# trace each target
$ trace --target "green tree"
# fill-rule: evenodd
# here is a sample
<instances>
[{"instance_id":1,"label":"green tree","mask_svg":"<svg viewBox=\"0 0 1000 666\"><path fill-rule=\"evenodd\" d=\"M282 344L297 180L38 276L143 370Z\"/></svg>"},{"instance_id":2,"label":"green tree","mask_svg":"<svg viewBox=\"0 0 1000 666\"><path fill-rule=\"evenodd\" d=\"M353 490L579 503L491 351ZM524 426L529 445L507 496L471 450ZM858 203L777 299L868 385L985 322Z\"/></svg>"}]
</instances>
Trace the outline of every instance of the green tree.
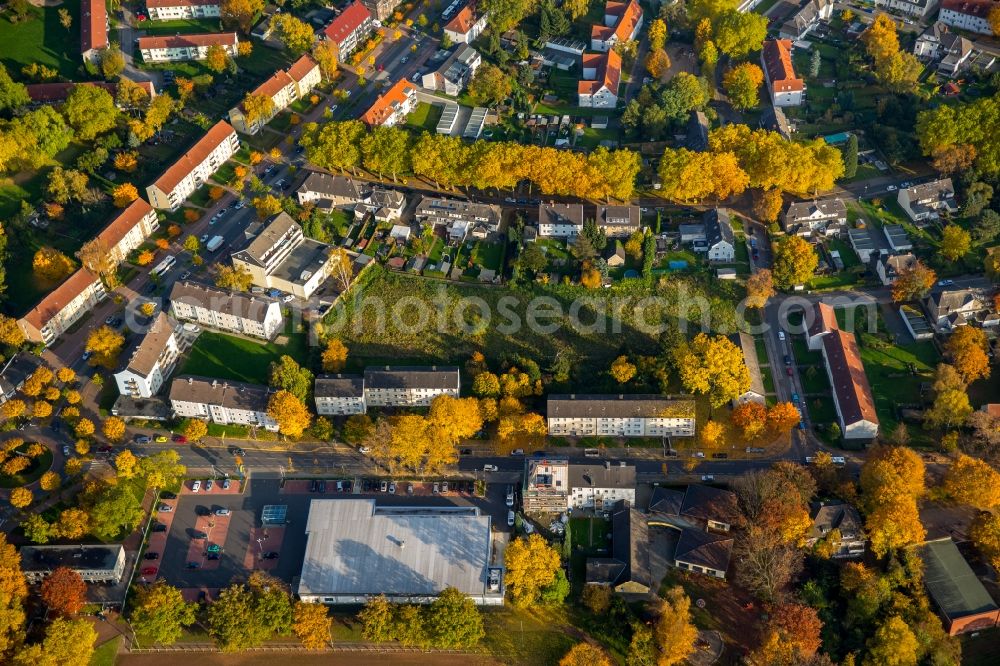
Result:
<instances>
[{"instance_id":1,"label":"green tree","mask_svg":"<svg viewBox=\"0 0 1000 666\"><path fill-rule=\"evenodd\" d=\"M277 34L281 42L291 51L296 54L304 53L311 48L315 39L315 34L312 26L290 14L282 13L274 16L271 21L271 26Z\"/></svg>"},{"instance_id":2,"label":"green tree","mask_svg":"<svg viewBox=\"0 0 1000 666\"><path fill-rule=\"evenodd\" d=\"M446 587L429 607L424 615L424 627L431 645L440 649L457 649L475 646L485 635L482 616L471 599L453 587Z\"/></svg>"},{"instance_id":3,"label":"green tree","mask_svg":"<svg viewBox=\"0 0 1000 666\"><path fill-rule=\"evenodd\" d=\"M394 632L394 621L392 605L383 594L370 599L359 613L358 618L362 626L362 636L365 640L378 643L393 640Z\"/></svg>"},{"instance_id":4,"label":"green tree","mask_svg":"<svg viewBox=\"0 0 1000 666\"><path fill-rule=\"evenodd\" d=\"M77 138L83 141L89 141L115 127L118 121L120 113L115 104L112 95L102 88L96 86L78 85L72 89L63 107L62 112L70 126L74 129Z\"/></svg>"},{"instance_id":5,"label":"green tree","mask_svg":"<svg viewBox=\"0 0 1000 666\"><path fill-rule=\"evenodd\" d=\"M306 402L308 396L311 392L314 376L312 372L306 368L302 367L291 357L283 354L278 361L271 363L269 373L269 386L289 392L302 402Z\"/></svg>"},{"instance_id":6,"label":"green tree","mask_svg":"<svg viewBox=\"0 0 1000 666\"><path fill-rule=\"evenodd\" d=\"M942 231L942 239L940 249L943 256L950 261L956 261L968 253L971 247L971 241L970 234L961 227L956 224L947 224Z\"/></svg>"},{"instance_id":7,"label":"green tree","mask_svg":"<svg viewBox=\"0 0 1000 666\"><path fill-rule=\"evenodd\" d=\"M186 603L180 591L161 580L152 585L138 589L131 621L137 633L144 637L163 645L172 645L181 637L184 628L194 623L196 619L196 604Z\"/></svg>"},{"instance_id":8,"label":"green tree","mask_svg":"<svg viewBox=\"0 0 1000 666\"><path fill-rule=\"evenodd\" d=\"M734 9L723 12L713 23L714 29L713 42L719 51L736 60L747 56L751 53L760 50L767 33L767 18L760 14L750 12L742 13Z\"/></svg>"},{"instance_id":9,"label":"green tree","mask_svg":"<svg viewBox=\"0 0 1000 666\"><path fill-rule=\"evenodd\" d=\"M543 588L551 584L555 580L556 570L560 568L559 554L537 533L528 537L513 540L505 550L504 559L507 570L505 584L514 604L518 606L531 606L538 600Z\"/></svg>"},{"instance_id":10,"label":"green tree","mask_svg":"<svg viewBox=\"0 0 1000 666\"><path fill-rule=\"evenodd\" d=\"M468 94L479 103L489 106L498 104L510 96L512 87L511 78L501 69L493 65L484 63L476 72L468 87Z\"/></svg>"},{"instance_id":11,"label":"green tree","mask_svg":"<svg viewBox=\"0 0 1000 666\"><path fill-rule=\"evenodd\" d=\"M311 122L304 126L299 143L304 147L307 159L314 164L323 168L343 172L349 169L354 170L361 162L360 142L367 130L362 121L353 120L349 121L325 123L321 126Z\"/></svg>"},{"instance_id":12,"label":"green tree","mask_svg":"<svg viewBox=\"0 0 1000 666\"><path fill-rule=\"evenodd\" d=\"M764 81L763 71L756 64L745 62L738 65L726 72L723 77L723 84L730 101L734 108L741 109L749 109L754 108L760 103L759 90Z\"/></svg>"},{"instance_id":13,"label":"green tree","mask_svg":"<svg viewBox=\"0 0 1000 666\"><path fill-rule=\"evenodd\" d=\"M30 104L30 98L24 85L13 80L10 76L5 65L0 64L0 111L10 111Z\"/></svg>"},{"instance_id":14,"label":"green tree","mask_svg":"<svg viewBox=\"0 0 1000 666\"><path fill-rule=\"evenodd\" d=\"M410 169L410 133L401 128L380 126L365 135L361 142L361 148L364 168L379 174L380 178L385 174L390 174L395 182L398 175Z\"/></svg>"},{"instance_id":15,"label":"green tree","mask_svg":"<svg viewBox=\"0 0 1000 666\"><path fill-rule=\"evenodd\" d=\"M85 619L73 620L58 618L45 630L45 637L42 642L26 646L14 657L13 664L17 666L88 666L93 655L97 634L92 623Z\"/></svg>"},{"instance_id":16,"label":"green tree","mask_svg":"<svg viewBox=\"0 0 1000 666\"><path fill-rule=\"evenodd\" d=\"M114 81L121 75L125 68L125 57L119 45L115 42L111 42L108 46L98 52L98 63L102 76L109 81Z\"/></svg>"},{"instance_id":17,"label":"green tree","mask_svg":"<svg viewBox=\"0 0 1000 666\"><path fill-rule=\"evenodd\" d=\"M858 140L856 134L852 133L849 137L848 141L843 150L844 174L844 178L852 178L856 175L858 164Z\"/></svg>"},{"instance_id":18,"label":"green tree","mask_svg":"<svg viewBox=\"0 0 1000 666\"><path fill-rule=\"evenodd\" d=\"M110 541L136 529L143 518L144 514L140 501L126 484L117 484L103 487L92 498L88 505L88 511L90 515L90 532L93 536L106 541Z\"/></svg>"},{"instance_id":19,"label":"green tree","mask_svg":"<svg viewBox=\"0 0 1000 666\"><path fill-rule=\"evenodd\" d=\"M863 666L915 666L918 662L918 657L921 651L921 646L916 636L903 618L897 615L893 615L886 620L869 640L867 644L868 651L863 661Z\"/></svg>"},{"instance_id":20,"label":"green tree","mask_svg":"<svg viewBox=\"0 0 1000 666\"><path fill-rule=\"evenodd\" d=\"M774 257L772 275L775 284L780 288L787 289L807 283L813 276L818 265L818 257L812 245L802 237L796 236L788 236L777 243L774 250Z\"/></svg>"}]
</instances>

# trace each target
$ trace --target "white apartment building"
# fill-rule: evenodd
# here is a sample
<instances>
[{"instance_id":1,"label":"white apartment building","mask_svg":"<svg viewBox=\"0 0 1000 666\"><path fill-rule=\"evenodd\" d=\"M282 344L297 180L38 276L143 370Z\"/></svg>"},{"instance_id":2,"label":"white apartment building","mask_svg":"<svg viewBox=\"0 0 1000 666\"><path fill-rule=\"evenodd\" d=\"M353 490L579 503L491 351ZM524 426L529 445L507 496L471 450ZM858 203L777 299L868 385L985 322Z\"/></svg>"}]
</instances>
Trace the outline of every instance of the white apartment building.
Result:
<instances>
[{"instance_id":1,"label":"white apartment building","mask_svg":"<svg viewBox=\"0 0 1000 666\"><path fill-rule=\"evenodd\" d=\"M174 324L166 314L161 311L155 319L149 330L132 352L123 369L114 375L120 395L134 398L149 398L158 393L176 364L180 354L180 348L176 337Z\"/></svg>"},{"instance_id":2,"label":"white apartment building","mask_svg":"<svg viewBox=\"0 0 1000 666\"><path fill-rule=\"evenodd\" d=\"M232 261L235 268L245 270L251 274L253 284L262 288L275 289L304 299L310 297L329 276L331 269L331 250L330 246L305 237L300 226L287 213L281 212L270 220L264 228L244 249L232 254Z\"/></svg>"},{"instance_id":3,"label":"white apartment building","mask_svg":"<svg viewBox=\"0 0 1000 666\"><path fill-rule=\"evenodd\" d=\"M900 188L897 194L898 203L913 221L934 220L939 218L942 211L953 215L959 211L955 196L955 190L951 178L944 178L938 180L914 185L908 188Z\"/></svg>"},{"instance_id":4,"label":"white apartment building","mask_svg":"<svg viewBox=\"0 0 1000 666\"><path fill-rule=\"evenodd\" d=\"M634 506L636 489L636 468L622 461L616 464L607 461L602 465L569 465L568 472L570 490L567 500L567 509L588 509L601 510L610 507L619 500L625 500Z\"/></svg>"},{"instance_id":5,"label":"white apartment building","mask_svg":"<svg viewBox=\"0 0 1000 666\"><path fill-rule=\"evenodd\" d=\"M584 220L583 204L549 203L544 202L539 205L538 218L538 235L545 237L556 237L573 238L582 233Z\"/></svg>"},{"instance_id":6,"label":"white apartment building","mask_svg":"<svg viewBox=\"0 0 1000 666\"><path fill-rule=\"evenodd\" d=\"M314 396L317 415L325 416L336 416L356 414L364 414L367 410L364 387L364 377L357 375L331 374L324 374L316 377L314 389Z\"/></svg>"},{"instance_id":7,"label":"white apartment building","mask_svg":"<svg viewBox=\"0 0 1000 666\"><path fill-rule=\"evenodd\" d=\"M18 320L19 327L30 342L50 344L75 323L87 312L108 296L105 287L100 278L82 267L50 293L34 308Z\"/></svg>"},{"instance_id":8,"label":"white apartment building","mask_svg":"<svg viewBox=\"0 0 1000 666\"><path fill-rule=\"evenodd\" d=\"M674 436L693 436L695 432L695 406L692 399L667 399L658 395L589 395L571 394L567 395L550 395L547 401L547 420L549 435L560 436L654 437Z\"/></svg>"},{"instance_id":9,"label":"white apartment building","mask_svg":"<svg viewBox=\"0 0 1000 666\"><path fill-rule=\"evenodd\" d=\"M938 6L938 0L875 0L875 4L876 8L887 10L917 18L924 18L933 12Z\"/></svg>"},{"instance_id":10,"label":"white apartment building","mask_svg":"<svg viewBox=\"0 0 1000 666\"><path fill-rule=\"evenodd\" d=\"M221 6L219 0L146 0L145 4L149 19L153 21L166 20L208 18L219 18Z\"/></svg>"},{"instance_id":11,"label":"white apartment building","mask_svg":"<svg viewBox=\"0 0 1000 666\"><path fill-rule=\"evenodd\" d=\"M986 35L993 35L988 19L990 11L999 4L993 0L943 0L938 18L939 21L949 26Z\"/></svg>"},{"instance_id":12,"label":"white apartment building","mask_svg":"<svg viewBox=\"0 0 1000 666\"><path fill-rule=\"evenodd\" d=\"M183 418L193 418L207 420L222 425L234 425L260 427L273 431L278 431L278 423L267 414L267 406L272 390L265 386L186 375L172 380L169 395L171 406L176 416Z\"/></svg>"},{"instance_id":13,"label":"white apartment building","mask_svg":"<svg viewBox=\"0 0 1000 666\"><path fill-rule=\"evenodd\" d=\"M439 395L448 395L459 398L460 384L460 372L458 367L431 366L423 367L385 366L366 368L364 375L364 397L367 407L406 406L410 407L427 406Z\"/></svg>"},{"instance_id":14,"label":"white apartment building","mask_svg":"<svg viewBox=\"0 0 1000 666\"><path fill-rule=\"evenodd\" d=\"M132 202L125 210L97 235L96 239L102 248L106 250L117 264L125 261L130 253L140 247L159 227L159 222L156 210L144 200L140 198Z\"/></svg>"},{"instance_id":15,"label":"white apartment building","mask_svg":"<svg viewBox=\"0 0 1000 666\"><path fill-rule=\"evenodd\" d=\"M21 560L21 568L29 584L38 584L59 567L67 567L78 573L85 582L116 584L121 581L125 570L126 558L124 547L120 544L107 545L53 545L25 546L20 550Z\"/></svg>"},{"instance_id":16,"label":"white apartment building","mask_svg":"<svg viewBox=\"0 0 1000 666\"><path fill-rule=\"evenodd\" d=\"M170 294L170 312L178 319L195 322L202 326L265 340L273 339L283 328L283 319L280 304L276 299L255 295L233 292L188 280L175 282Z\"/></svg>"},{"instance_id":17,"label":"white apartment building","mask_svg":"<svg viewBox=\"0 0 1000 666\"><path fill-rule=\"evenodd\" d=\"M309 55L303 55L286 70L280 70L251 93L255 95L264 95L271 99L273 106L271 113L265 118L256 118L253 122L248 124L242 103L229 111L229 118L232 125L240 132L253 135L273 119L276 115L296 101L305 97L321 82L321 73L318 65Z\"/></svg>"},{"instance_id":18,"label":"white apartment building","mask_svg":"<svg viewBox=\"0 0 1000 666\"><path fill-rule=\"evenodd\" d=\"M171 166L151 185L147 187L147 196L152 206L161 209L175 210L234 154L239 150L240 144L235 129L225 121L219 121L193 146Z\"/></svg>"},{"instance_id":19,"label":"white apartment building","mask_svg":"<svg viewBox=\"0 0 1000 666\"><path fill-rule=\"evenodd\" d=\"M793 41L785 39L779 40L766 40L763 44L761 55L761 62L772 103L775 107L799 106L804 102L806 89L804 81L796 75L793 66L792 57Z\"/></svg>"},{"instance_id":20,"label":"white apartment building","mask_svg":"<svg viewBox=\"0 0 1000 666\"><path fill-rule=\"evenodd\" d=\"M487 24L487 16L486 12L477 17L475 4L468 4L444 26L444 34L448 36L454 44L460 43L471 44L484 31Z\"/></svg>"},{"instance_id":21,"label":"white apartment building","mask_svg":"<svg viewBox=\"0 0 1000 666\"><path fill-rule=\"evenodd\" d=\"M230 57L235 57L238 52L238 37L234 31L224 33L213 33L167 36L143 37L139 38L138 45L143 61L147 63L184 61L189 60L202 60L208 57L209 48L216 45L221 46Z\"/></svg>"}]
</instances>

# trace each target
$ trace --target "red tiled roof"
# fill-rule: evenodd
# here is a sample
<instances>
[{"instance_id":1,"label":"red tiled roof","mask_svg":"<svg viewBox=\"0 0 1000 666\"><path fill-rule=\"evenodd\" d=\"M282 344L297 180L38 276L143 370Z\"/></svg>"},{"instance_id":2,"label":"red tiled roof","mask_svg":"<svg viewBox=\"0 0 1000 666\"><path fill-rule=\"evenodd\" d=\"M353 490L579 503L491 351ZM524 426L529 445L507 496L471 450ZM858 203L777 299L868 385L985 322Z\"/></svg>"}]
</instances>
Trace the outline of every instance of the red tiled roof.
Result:
<instances>
[{"instance_id":1,"label":"red tiled roof","mask_svg":"<svg viewBox=\"0 0 1000 666\"><path fill-rule=\"evenodd\" d=\"M331 23L324 31L326 38L338 44L355 31L367 19L371 19L371 14L360 0L356 0L342 11Z\"/></svg>"},{"instance_id":2,"label":"red tiled roof","mask_svg":"<svg viewBox=\"0 0 1000 666\"><path fill-rule=\"evenodd\" d=\"M169 193L176 187L178 183L206 159L206 157L235 131L231 125L224 121L219 121L193 146L161 175L153 185L165 193Z\"/></svg>"},{"instance_id":3,"label":"red tiled roof","mask_svg":"<svg viewBox=\"0 0 1000 666\"><path fill-rule=\"evenodd\" d=\"M814 320L807 330L810 337L839 328L834 309L833 307L825 303L820 302L815 305Z\"/></svg>"},{"instance_id":4,"label":"red tiled roof","mask_svg":"<svg viewBox=\"0 0 1000 666\"><path fill-rule=\"evenodd\" d=\"M766 40L763 45L762 57L768 78L775 92L792 92L804 90L804 82L796 76L792 65L791 54L792 42L788 40Z\"/></svg>"},{"instance_id":5,"label":"red tiled roof","mask_svg":"<svg viewBox=\"0 0 1000 666\"><path fill-rule=\"evenodd\" d=\"M81 4L81 52L86 52L92 49L101 49L108 46L107 27L107 13L105 0L84 0Z\"/></svg>"},{"instance_id":6,"label":"red tiled roof","mask_svg":"<svg viewBox=\"0 0 1000 666\"><path fill-rule=\"evenodd\" d=\"M370 126L379 126L393 113L394 105L404 103L410 91L416 89L407 79L401 79L379 98L375 102L365 113L361 119Z\"/></svg>"},{"instance_id":7,"label":"red tiled roof","mask_svg":"<svg viewBox=\"0 0 1000 666\"><path fill-rule=\"evenodd\" d=\"M74 273L55 289L51 292L34 308L22 318L36 329L40 330L69 303L99 278L85 269L81 268Z\"/></svg>"},{"instance_id":8,"label":"red tiled roof","mask_svg":"<svg viewBox=\"0 0 1000 666\"><path fill-rule=\"evenodd\" d=\"M942 11L946 9L958 13L965 14L981 18L986 19L991 9L1000 6L998 3L992 0L943 0L941 4Z\"/></svg>"},{"instance_id":9,"label":"red tiled roof","mask_svg":"<svg viewBox=\"0 0 1000 666\"><path fill-rule=\"evenodd\" d=\"M585 53L582 58L582 69L597 68L596 80L582 80L578 82L578 94L594 94L603 87L607 87L611 92L617 95L621 74L621 58L613 49L605 53Z\"/></svg>"},{"instance_id":10,"label":"red tiled roof","mask_svg":"<svg viewBox=\"0 0 1000 666\"><path fill-rule=\"evenodd\" d=\"M620 19L615 27L615 34L621 42L630 39L643 15L642 10L637 0L631 0L628 4L624 6ZM621 5L624 3L617 3L609 2L605 13L614 13L617 15L617 6L614 12L611 11L611 5Z\"/></svg>"},{"instance_id":11,"label":"red tiled roof","mask_svg":"<svg viewBox=\"0 0 1000 666\"><path fill-rule=\"evenodd\" d=\"M238 42L236 32L225 32L223 33L210 33L166 36L145 37L139 38L139 50L210 46L216 44L223 46L233 46Z\"/></svg>"},{"instance_id":12,"label":"red tiled roof","mask_svg":"<svg viewBox=\"0 0 1000 666\"><path fill-rule=\"evenodd\" d=\"M465 34L469 32L476 21L471 5L466 5L443 29L458 33Z\"/></svg>"},{"instance_id":13,"label":"red tiled roof","mask_svg":"<svg viewBox=\"0 0 1000 666\"><path fill-rule=\"evenodd\" d=\"M29 84L25 86L31 101L49 103L65 101L76 85L91 85L99 87L115 95L118 87L116 83L106 82L55 82L49 83ZM151 97L155 96L155 88L153 83L149 81L135 82L144 89Z\"/></svg>"},{"instance_id":14,"label":"red tiled roof","mask_svg":"<svg viewBox=\"0 0 1000 666\"><path fill-rule=\"evenodd\" d=\"M986 412L990 417L996 418L1000 418L1000 403L987 403L989 404L983 405L982 410Z\"/></svg>"},{"instance_id":15,"label":"red tiled roof","mask_svg":"<svg viewBox=\"0 0 1000 666\"><path fill-rule=\"evenodd\" d=\"M283 70L279 70L273 75L254 90L252 94L260 94L269 97L273 97L284 88L294 82L290 76Z\"/></svg>"},{"instance_id":16,"label":"red tiled roof","mask_svg":"<svg viewBox=\"0 0 1000 666\"><path fill-rule=\"evenodd\" d=\"M106 249L110 249L114 247L153 209L145 200L139 198L134 201L116 218L97 235L96 239L101 241Z\"/></svg>"},{"instance_id":17,"label":"red tiled roof","mask_svg":"<svg viewBox=\"0 0 1000 666\"><path fill-rule=\"evenodd\" d=\"M303 55L294 63L288 68L287 73L295 82L301 82L318 64L308 55Z\"/></svg>"},{"instance_id":18,"label":"red tiled roof","mask_svg":"<svg viewBox=\"0 0 1000 666\"><path fill-rule=\"evenodd\" d=\"M835 329L823 337L824 348L833 382L833 389L845 423L849 425L863 420L878 424L879 422L870 386L862 363L858 346L854 334Z\"/></svg>"},{"instance_id":19,"label":"red tiled roof","mask_svg":"<svg viewBox=\"0 0 1000 666\"><path fill-rule=\"evenodd\" d=\"M147 8L160 8L175 7L198 6L217 6L221 4L221 0L146 0L145 4Z\"/></svg>"}]
</instances>

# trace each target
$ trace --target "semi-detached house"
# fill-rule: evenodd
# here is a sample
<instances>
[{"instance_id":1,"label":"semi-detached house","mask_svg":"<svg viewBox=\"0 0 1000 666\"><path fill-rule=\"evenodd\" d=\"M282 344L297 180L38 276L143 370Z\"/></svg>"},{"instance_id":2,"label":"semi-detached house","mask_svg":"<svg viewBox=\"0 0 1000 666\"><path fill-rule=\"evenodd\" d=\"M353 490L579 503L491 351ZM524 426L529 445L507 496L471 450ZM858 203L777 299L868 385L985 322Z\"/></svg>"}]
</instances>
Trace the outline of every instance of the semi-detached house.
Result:
<instances>
[{"instance_id":1,"label":"semi-detached house","mask_svg":"<svg viewBox=\"0 0 1000 666\"><path fill-rule=\"evenodd\" d=\"M175 210L240 148L238 137L234 128L225 121L220 121L170 167L151 185L147 187L147 197L154 208Z\"/></svg>"},{"instance_id":2,"label":"semi-detached house","mask_svg":"<svg viewBox=\"0 0 1000 666\"><path fill-rule=\"evenodd\" d=\"M376 99L372 106L361 116L361 120L370 127L391 127L403 123L408 115L417 107L416 87L404 78L399 80L388 90Z\"/></svg>"},{"instance_id":3,"label":"semi-detached house","mask_svg":"<svg viewBox=\"0 0 1000 666\"><path fill-rule=\"evenodd\" d=\"M582 57L581 79L578 83L578 103L579 107L614 109L617 105L622 63L620 55L612 49L604 53L586 53Z\"/></svg>"},{"instance_id":4,"label":"semi-detached house","mask_svg":"<svg viewBox=\"0 0 1000 666\"><path fill-rule=\"evenodd\" d=\"M147 63L184 61L189 60L202 60L208 57L208 52L211 46L221 46L230 57L235 57L238 52L238 38L236 32L225 32L223 33L212 33L146 37L139 38L138 45L143 61Z\"/></svg>"},{"instance_id":5,"label":"semi-detached house","mask_svg":"<svg viewBox=\"0 0 1000 666\"><path fill-rule=\"evenodd\" d=\"M349 56L364 42L371 33L374 27L371 12L360 0L355 0L342 11L327 27L323 33L324 37L336 45L339 51L339 61L343 62L347 61Z\"/></svg>"},{"instance_id":6,"label":"semi-detached house","mask_svg":"<svg viewBox=\"0 0 1000 666\"><path fill-rule=\"evenodd\" d=\"M34 308L18 320L19 327L30 342L50 344L75 323L87 312L108 296L103 283L98 276L85 269L81 268L50 293Z\"/></svg>"},{"instance_id":7,"label":"semi-detached house","mask_svg":"<svg viewBox=\"0 0 1000 666\"><path fill-rule=\"evenodd\" d=\"M221 4L219 0L146 0L145 4L150 21L163 20L191 19L204 18L216 18L220 17Z\"/></svg>"},{"instance_id":8,"label":"semi-detached house","mask_svg":"<svg viewBox=\"0 0 1000 666\"><path fill-rule=\"evenodd\" d=\"M244 104L240 104L229 111L229 120L237 131L252 135L257 133L261 127L270 122L276 115L296 101L303 98L322 81L319 65L308 55L303 55L286 70L280 70L254 90L250 95L263 95L272 101L272 111L265 117L256 118L248 123L246 118Z\"/></svg>"},{"instance_id":9,"label":"semi-detached house","mask_svg":"<svg viewBox=\"0 0 1000 666\"><path fill-rule=\"evenodd\" d=\"M539 204L538 219L538 235L544 237L556 237L573 238L582 233L584 221L584 213L582 204L556 203L552 202L546 203Z\"/></svg>"},{"instance_id":10,"label":"semi-detached house","mask_svg":"<svg viewBox=\"0 0 1000 666\"><path fill-rule=\"evenodd\" d=\"M170 404L177 417L203 419L222 425L235 425L261 427L273 431L279 430L277 422L266 413L270 395L275 391L265 386L187 375L172 379L169 395Z\"/></svg>"}]
</instances>

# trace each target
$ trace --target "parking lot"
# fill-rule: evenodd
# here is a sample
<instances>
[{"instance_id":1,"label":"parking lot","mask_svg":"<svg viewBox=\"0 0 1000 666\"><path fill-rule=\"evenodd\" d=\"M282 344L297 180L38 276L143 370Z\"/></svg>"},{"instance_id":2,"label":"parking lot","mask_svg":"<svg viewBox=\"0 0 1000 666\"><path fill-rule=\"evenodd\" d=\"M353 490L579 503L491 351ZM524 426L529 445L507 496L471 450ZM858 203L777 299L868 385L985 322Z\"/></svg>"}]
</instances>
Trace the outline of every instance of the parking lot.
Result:
<instances>
[{"instance_id":1,"label":"parking lot","mask_svg":"<svg viewBox=\"0 0 1000 666\"><path fill-rule=\"evenodd\" d=\"M245 580L253 570L263 570L292 584L300 573L306 545L305 528L311 499L332 499L365 496L378 498L379 504L402 506L478 506L483 513L492 515L495 531L508 533L506 497L507 485L488 484L486 498L474 496L471 482L449 481L447 493L440 481L435 494L434 482L396 482L396 494L381 490L381 481L359 479L344 481L330 480L323 481L322 493L319 480L251 480L244 490L235 479L227 491L217 483L208 491L203 480L197 493L193 491L193 481L187 481L177 497L161 499L164 510L157 513L140 566L144 573L135 578L142 583L150 583L161 578L183 590L186 597L193 600L204 594L211 598L218 590L234 581ZM284 525L261 525L264 506L285 507ZM154 552L156 559L146 559Z\"/></svg>"}]
</instances>

